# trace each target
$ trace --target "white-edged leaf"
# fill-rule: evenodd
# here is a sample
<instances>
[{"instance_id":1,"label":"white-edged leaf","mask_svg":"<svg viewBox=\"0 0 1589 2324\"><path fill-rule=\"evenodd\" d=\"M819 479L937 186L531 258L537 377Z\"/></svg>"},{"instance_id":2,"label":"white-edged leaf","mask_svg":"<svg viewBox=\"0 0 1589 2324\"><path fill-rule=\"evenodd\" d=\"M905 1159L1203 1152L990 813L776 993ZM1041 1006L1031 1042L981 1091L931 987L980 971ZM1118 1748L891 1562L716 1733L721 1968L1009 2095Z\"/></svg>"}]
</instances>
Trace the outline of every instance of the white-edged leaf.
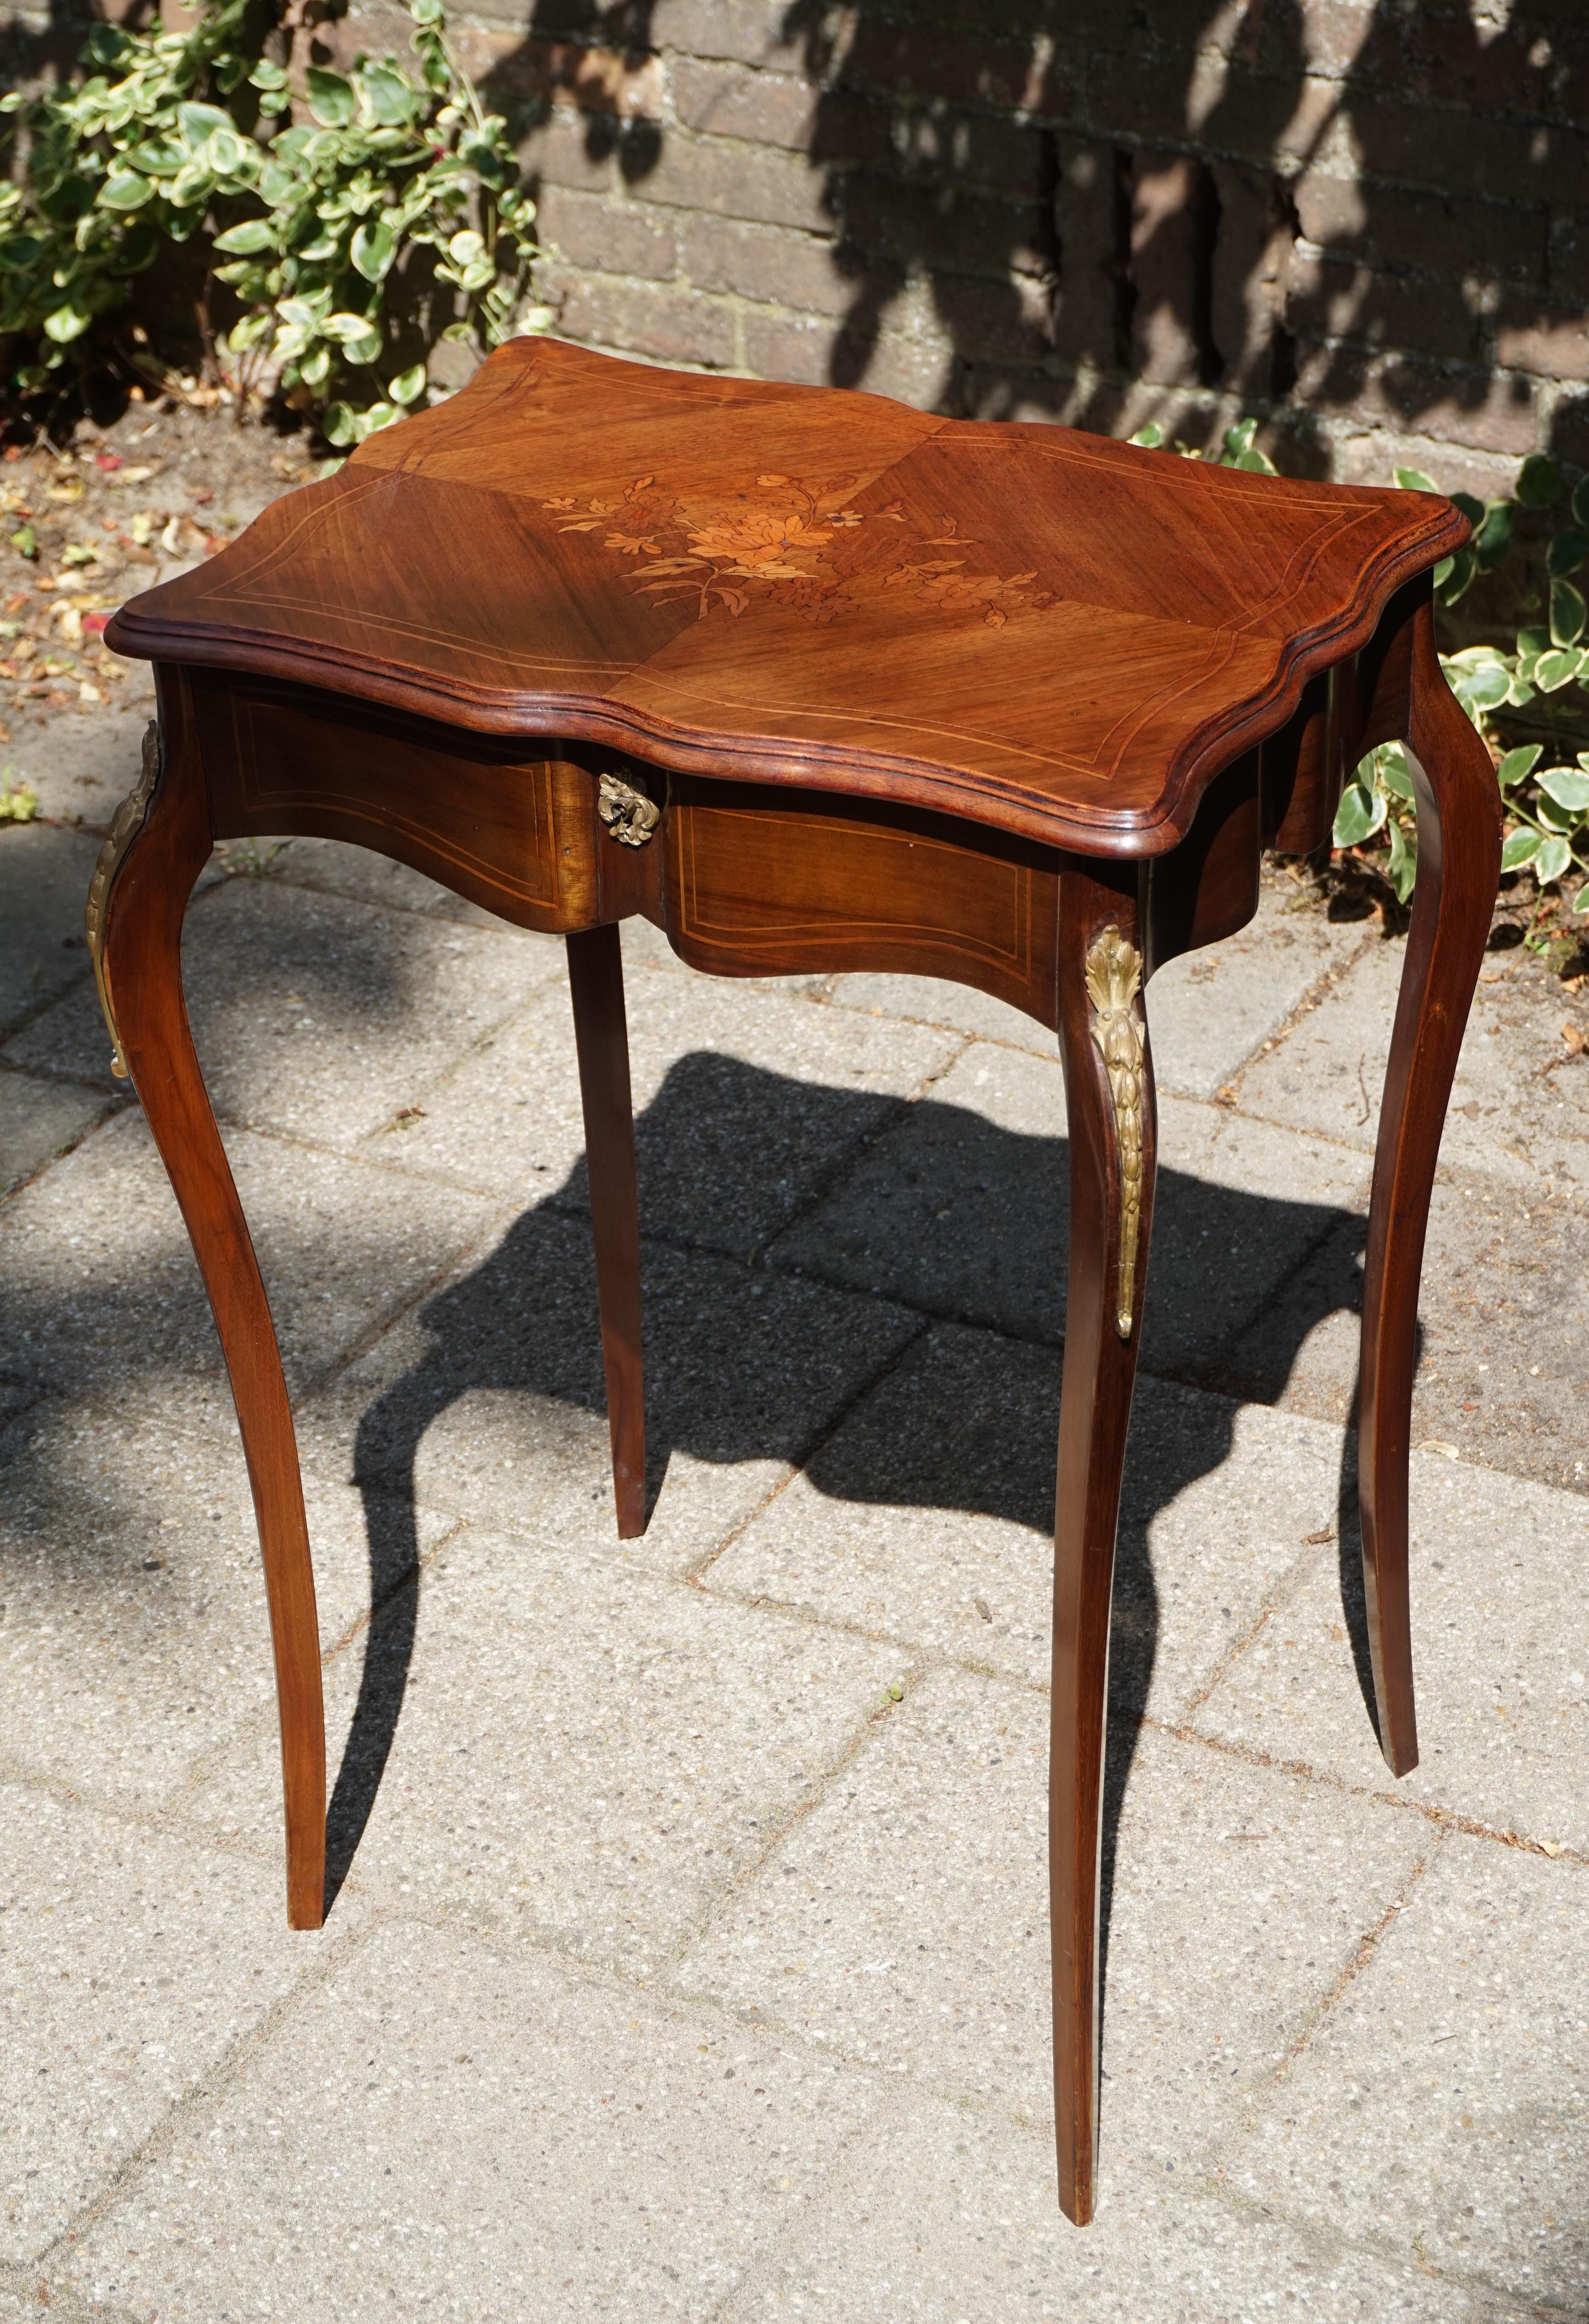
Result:
<instances>
[{"instance_id":1,"label":"white-edged leaf","mask_svg":"<svg viewBox=\"0 0 1589 2324\"><path fill-rule=\"evenodd\" d=\"M1519 869L1530 862L1541 845L1540 835L1530 827L1521 826L1510 834L1505 840L1501 853L1501 868L1503 872Z\"/></svg>"}]
</instances>

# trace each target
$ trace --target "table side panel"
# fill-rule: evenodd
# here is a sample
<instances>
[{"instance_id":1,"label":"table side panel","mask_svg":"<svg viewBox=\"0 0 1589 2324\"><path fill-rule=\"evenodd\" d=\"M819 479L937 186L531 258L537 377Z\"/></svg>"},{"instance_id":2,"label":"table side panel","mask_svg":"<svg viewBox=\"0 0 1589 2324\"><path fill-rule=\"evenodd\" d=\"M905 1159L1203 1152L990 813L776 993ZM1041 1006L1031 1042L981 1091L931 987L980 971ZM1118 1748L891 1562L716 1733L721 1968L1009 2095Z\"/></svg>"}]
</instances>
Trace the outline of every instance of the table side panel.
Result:
<instances>
[{"instance_id":1,"label":"table side panel","mask_svg":"<svg viewBox=\"0 0 1589 2324\"><path fill-rule=\"evenodd\" d=\"M679 956L704 972L733 975L878 971L928 974L968 984L1010 1002L1051 1028L1057 1026L1056 980L1058 855L1053 851L928 813L821 794L799 798L763 786L695 782L674 778L667 816L667 933Z\"/></svg>"},{"instance_id":2,"label":"table side panel","mask_svg":"<svg viewBox=\"0 0 1589 2324\"><path fill-rule=\"evenodd\" d=\"M363 845L403 862L510 922L550 934L587 927L597 919L596 783L587 770L559 758L526 755L526 745L446 732L412 718L261 681L218 681L195 671L192 687L217 838L284 835L328 837Z\"/></svg>"}]
</instances>

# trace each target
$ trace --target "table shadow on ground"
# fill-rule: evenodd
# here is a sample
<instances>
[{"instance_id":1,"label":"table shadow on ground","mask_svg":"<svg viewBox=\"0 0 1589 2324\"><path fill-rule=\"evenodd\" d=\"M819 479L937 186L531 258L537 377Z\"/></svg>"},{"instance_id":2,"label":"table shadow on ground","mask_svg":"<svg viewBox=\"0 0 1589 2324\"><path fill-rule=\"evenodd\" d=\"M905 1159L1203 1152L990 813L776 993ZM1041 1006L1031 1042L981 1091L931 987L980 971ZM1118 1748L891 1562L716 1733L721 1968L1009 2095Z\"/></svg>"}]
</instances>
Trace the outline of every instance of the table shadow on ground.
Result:
<instances>
[{"instance_id":1,"label":"table shadow on ground","mask_svg":"<svg viewBox=\"0 0 1589 2324\"><path fill-rule=\"evenodd\" d=\"M964 1508L1052 1532L1068 1171L1064 1140L1009 1131L968 1111L928 1099L901 1109L893 1130L878 1136L875 1101L703 1053L680 1059L637 1122L646 1304L648 1511L674 1450L716 1463L772 1458L800 1463L821 1493L869 1504ZM481 1390L605 1412L582 1160L561 1186L519 1217L488 1258L420 1308L424 1353L371 1401L358 1423L354 1473L366 1498L373 1611L360 1689L330 1806L327 1906L355 1860L395 1737L418 1628L416 1465L425 1433L462 1397ZM965 1393L964 1366L940 1391L909 1397L882 1429L864 1426L869 1385L843 1386L832 1353L859 1286L845 1220L845 1168L895 1185L901 1254L920 1256L910 1220L955 1207L946 1176L998 1192L960 1217L956 1273L971 1285L1021 1284L1027 1329L1003 1334L1013 1355L980 1406ZM1326 1238L1362 1237L1362 1221L1329 1205L1245 1194L1161 1170L1143 1331L1150 1360L1156 1302L1180 1311L1171 1338L1211 1365L1266 1305L1285 1319L1266 1356L1279 1385L1308 1333L1349 1296L1345 1277L1301 1264ZM1236 1402L1207 1396L1182 1435L1146 1472L1129 1459L1117 1554L1104 1849L1105 1944L1115 1831L1155 1659L1159 1620L1147 1540L1155 1515L1229 1455ZM725 1156L711 1126L734 1117L788 1124L791 1177L808 1187L798 1272L780 1264L779 1245L730 1259L714 1242ZM923 1334L940 1318L997 1331L984 1297L935 1305L911 1293L909 1267L878 1252L865 1289L920 1315ZM1348 1464L1340 1483L1344 1605L1366 1705L1372 1702L1361 1589L1348 1571L1356 1540L1355 1492ZM813 1328L812 1295L827 1299L827 1338ZM1030 1317L1047 1314L1056 1333L1031 1332ZM1263 1262L1231 1268L1232 1248Z\"/></svg>"}]
</instances>

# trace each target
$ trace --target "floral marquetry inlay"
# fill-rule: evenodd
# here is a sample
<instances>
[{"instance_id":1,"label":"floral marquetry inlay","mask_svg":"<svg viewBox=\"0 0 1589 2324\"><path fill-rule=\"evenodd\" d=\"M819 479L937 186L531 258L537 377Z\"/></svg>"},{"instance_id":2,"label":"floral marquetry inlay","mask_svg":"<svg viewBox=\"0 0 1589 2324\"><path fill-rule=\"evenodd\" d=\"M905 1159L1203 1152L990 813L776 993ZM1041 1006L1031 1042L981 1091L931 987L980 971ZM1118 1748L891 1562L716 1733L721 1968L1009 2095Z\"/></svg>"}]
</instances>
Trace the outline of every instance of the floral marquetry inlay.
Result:
<instances>
[{"instance_id":1,"label":"floral marquetry inlay","mask_svg":"<svg viewBox=\"0 0 1589 2324\"><path fill-rule=\"evenodd\" d=\"M1017 610L1042 611L1055 602L1053 592L1034 587L1036 570L1001 573L997 558L947 510L935 514L936 532L924 538L898 497L870 510L855 504L867 480L852 473L816 479L767 471L729 498L675 494L654 475L641 475L614 500L559 495L541 501L560 532L587 534L605 554L629 564L633 593L664 604L694 603L700 619L720 607L735 618L758 604L778 604L816 623L831 622L878 592L897 591L931 609L975 614L997 629Z\"/></svg>"}]
</instances>

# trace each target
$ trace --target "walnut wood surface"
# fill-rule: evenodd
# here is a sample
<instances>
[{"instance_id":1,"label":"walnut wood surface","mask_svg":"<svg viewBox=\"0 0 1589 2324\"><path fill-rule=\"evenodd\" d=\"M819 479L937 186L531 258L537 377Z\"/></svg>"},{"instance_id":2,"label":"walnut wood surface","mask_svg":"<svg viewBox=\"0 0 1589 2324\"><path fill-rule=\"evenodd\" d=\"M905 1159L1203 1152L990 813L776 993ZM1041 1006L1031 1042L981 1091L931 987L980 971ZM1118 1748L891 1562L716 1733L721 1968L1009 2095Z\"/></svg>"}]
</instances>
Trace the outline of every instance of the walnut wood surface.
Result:
<instances>
[{"instance_id":1,"label":"walnut wood surface","mask_svg":"<svg viewBox=\"0 0 1589 2324\"><path fill-rule=\"evenodd\" d=\"M1265 841L1306 849L1326 836L1344 770L1371 742L1405 737L1419 796L1419 880L1376 1162L1364 1303L1361 1422L1364 1563L1381 1738L1398 1773L1416 1761L1407 1564L1407 1458L1419 1266L1439 1130L1496 886L1499 801L1485 754L1434 656L1427 568L1464 533L1446 503L1243 476L1045 429L949 424L874 398L666 374L538 342L504 348L448 407L371 440L335 480L280 503L212 564L124 608L110 641L157 656L167 763L148 818L108 890L105 969L134 1078L193 1237L233 1380L263 1548L282 1715L291 1919L319 1920L325 1764L313 1596L291 1419L264 1294L187 1031L177 946L183 905L213 834L315 833L378 846L520 925L568 936L620 1534L645 1521L638 1197L616 922L642 912L697 967L735 975L883 969L951 977L998 995L1058 1031L1069 1107L1072 1242L1057 1500L1050 1821L1059 2199L1074 2220L1092 2216L1098 2126L1098 1861L1115 1526L1149 1254L1155 1135L1148 1057L1135 1306L1119 1329L1122 1159L1084 972L1088 945L1111 926L1153 967L1248 920ZM624 845L597 816L604 774L648 795L656 825Z\"/></svg>"},{"instance_id":2,"label":"walnut wood surface","mask_svg":"<svg viewBox=\"0 0 1589 2324\"><path fill-rule=\"evenodd\" d=\"M320 1663L313 1576L294 1430L271 1314L249 1233L195 1054L182 991L180 953L181 924L191 887L210 856L211 833L197 730L184 676L162 672L159 693L162 770L146 820L119 867L106 902L106 983L131 1076L187 1225L210 1303L235 1399L260 1536L274 1655L282 1751L290 1926L318 1929L324 1916L326 1776Z\"/></svg>"},{"instance_id":3,"label":"walnut wood surface","mask_svg":"<svg viewBox=\"0 0 1589 2324\"><path fill-rule=\"evenodd\" d=\"M336 477L278 502L216 559L124 606L107 634L120 652L300 680L480 732L605 742L670 769L883 796L1086 852L1136 856L1170 849L1188 830L1202 788L1234 755L1286 725L1310 676L1365 642L1393 589L1466 539L1464 521L1441 498L1252 476L1045 425L947 421L863 392L772 385L655 371L546 340L502 347L457 398L368 439Z\"/></svg>"}]
</instances>

